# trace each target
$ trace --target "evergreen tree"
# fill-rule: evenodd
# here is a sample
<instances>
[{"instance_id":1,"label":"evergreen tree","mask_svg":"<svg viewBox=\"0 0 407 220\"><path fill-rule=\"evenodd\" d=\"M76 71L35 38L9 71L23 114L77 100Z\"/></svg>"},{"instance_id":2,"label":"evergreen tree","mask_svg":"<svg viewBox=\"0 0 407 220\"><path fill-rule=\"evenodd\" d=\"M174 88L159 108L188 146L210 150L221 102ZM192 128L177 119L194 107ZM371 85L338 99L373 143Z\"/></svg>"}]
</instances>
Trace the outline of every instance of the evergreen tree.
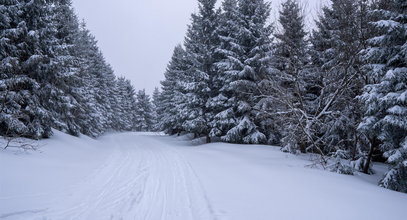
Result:
<instances>
[{"instance_id":1,"label":"evergreen tree","mask_svg":"<svg viewBox=\"0 0 407 220\"><path fill-rule=\"evenodd\" d=\"M151 103L150 98L147 94L146 96L145 90L140 90L137 94L137 100L135 113L135 117L134 126L136 131L151 131L153 127L153 111Z\"/></svg>"},{"instance_id":2,"label":"evergreen tree","mask_svg":"<svg viewBox=\"0 0 407 220\"><path fill-rule=\"evenodd\" d=\"M130 81L120 76L117 81L117 90L118 92L116 97L117 101L116 111L117 119L117 124L116 126L118 130L123 131L132 131L134 128L134 121L136 120L136 116L135 111L137 107L135 92L133 87Z\"/></svg>"},{"instance_id":3,"label":"evergreen tree","mask_svg":"<svg viewBox=\"0 0 407 220\"><path fill-rule=\"evenodd\" d=\"M156 87L153 92L152 98L153 116L153 131L160 131L160 128L159 123L162 118L162 113L159 109L162 104L160 90Z\"/></svg>"},{"instance_id":4,"label":"evergreen tree","mask_svg":"<svg viewBox=\"0 0 407 220\"><path fill-rule=\"evenodd\" d=\"M99 79L100 70L98 64L104 60L101 57L94 38L86 28L84 22L80 26L77 38L75 40L75 57L77 58L79 67L77 71L80 78L81 78L82 82L81 86L75 91L80 95L75 95L75 99L79 102L82 110L81 114L76 119L77 123L80 125L81 133L95 137L103 133L106 128L106 121L103 104L98 101L98 97L101 92L97 86L97 82Z\"/></svg>"},{"instance_id":5,"label":"evergreen tree","mask_svg":"<svg viewBox=\"0 0 407 220\"><path fill-rule=\"evenodd\" d=\"M116 97L117 92L116 89L116 78L113 71L111 65L107 64L102 54L99 50L96 62L91 64L96 65L92 70L96 74L96 82L97 94L96 99L100 106L102 107L101 112L103 115L105 127L105 130L117 129L117 113L116 108L118 105Z\"/></svg>"},{"instance_id":6,"label":"evergreen tree","mask_svg":"<svg viewBox=\"0 0 407 220\"><path fill-rule=\"evenodd\" d=\"M262 81L270 79L269 66L269 58L271 47L271 40L270 36L272 32L272 27L268 24L268 20L270 13L270 4L262 0L247 1L241 0L238 1L239 27L236 46L240 52L235 62L240 65L235 71L238 73L232 77L230 84L234 90L233 95L235 98L235 104L233 108L235 117L235 121L233 127L222 138L224 141L236 143L251 143L255 144L260 143L266 143L267 139L264 129L261 126L261 118L257 109L262 107L261 88Z\"/></svg>"},{"instance_id":7,"label":"evergreen tree","mask_svg":"<svg viewBox=\"0 0 407 220\"><path fill-rule=\"evenodd\" d=\"M189 26L185 42L186 55L192 65L188 68L186 80L184 84L184 90L186 91L185 100L187 100L183 113L188 118L183 124L184 130L199 136L203 135L207 136L207 140L209 143L210 122L213 116L210 108L207 108L207 103L210 98L216 95L216 91L212 88L213 84L212 80L214 76L214 59L215 61L214 51L216 46L217 38L215 34L217 23L217 16L218 12L215 9L216 0L199 0L199 9L198 13L192 15L192 24Z\"/></svg>"},{"instance_id":8,"label":"evergreen tree","mask_svg":"<svg viewBox=\"0 0 407 220\"><path fill-rule=\"evenodd\" d=\"M380 148L385 154L392 166L391 170L386 174L380 185L386 188L403 192L407 192L407 81L407 2L403 0L392 0L390 1L377 1L378 8L372 12L376 18L372 23L376 34L369 42L371 47L365 50L365 58L369 64L367 65L370 84L365 87L364 92L361 98L364 102L366 106L366 111L364 119L359 128L367 134L380 140Z\"/></svg>"},{"instance_id":9,"label":"evergreen tree","mask_svg":"<svg viewBox=\"0 0 407 220\"><path fill-rule=\"evenodd\" d=\"M211 128L210 135L212 137L220 137L225 136L228 131L236 125L235 112L234 108L236 100L234 96L235 92L231 82L237 79L238 74L243 65L239 59L239 55L243 53L243 49L239 44L238 37L240 20L238 8L237 0L225 0L222 5L222 11L219 17L219 24L215 32L218 37L219 42L215 52L218 59L215 63L215 69L216 73L213 78L214 87L217 88L217 95L208 101L207 106L209 108L215 113L210 124Z\"/></svg>"},{"instance_id":10,"label":"evergreen tree","mask_svg":"<svg viewBox=\"0 0 407 220\"><path fill-rule=\"evenodd\" d=\"M41 39L46 36L49 31L46 26L47 22L46 12L47 8L45 2L41 1L11 1L2 1L0 8L0 92L0 135L11 136L22 136L36 139L50 136L52 134L48 120L49 120L47 111L39 104L39 98L35 92L41 87L35 78L35 74L40 66L46 61L40 43Z\"/></svg>"},{"instance_id":11,"label":"evergreen tree","mask_svg":"<svg viewBox=\"0 0 407 220\"><path fill-rule=\"evenodd\" d=\"M361 119L361 107L356 98L360 93L364 84L363 73L361 69L362 64L359 54L366 44L364 36L366 21L362 21L362 7L365 1L333 0L331 7L325 7L317 22L317 30L313 32L311 39L312 44L311 57L311 65L308 70L310 82L306 85L311 93L306 107L307 111L300 112L303 117L302 127L303 145L307 146L308 151L314 151L324 155L330 155L344 159L357 159L365 156L362 142L363 136L356 129Z\"/></svg>"},{"instance_id":12,"label":"evergreen tree","mask_svg":"<svg viewBox=\"0 0 407 220\"><path fill-rule=\"evenodd\" d=\"M77 99L82 98L81 87L86 87L78 72L78 60L74 53L76 40L78 36L79 26L76 16L73 11L70 0L59 0L47 4L49 9L47 12L50 17L48 26L50 31L46 38L42 39L41 45L44 49L44 54L50 60L41 67L46 70L41 74L36 76L37 80L41 83L41 88L38 92L41 99L41 104L50 112L52 127L57 129L77 136L81 131L79 123L83 117L85 110L80 105Z\"/></svg>"},{"instance_id":13,"label":"evergreen tree","mask_svg":"<svg viewBox=\"0 0 407 220\"><path fill-rule=\"evenodd\" d=\"M171 60L167 67L165 74L165 80L161 82L162 86L162 91L160 95L160 104L156 111L160 113L159 114L160 118L159 125L160 130L164 131L169 134L178 134L184 131L183 124L186 119L189 115L184 114L184 109L187 104L187 100L185 100L185 96L186 92L183 88L185 87L186 76L186 72L189 68L190 64L186 58L186 53L182 46L178 45L174 50Z\"/></svg>"},{"instance_id":14,"label":"evergreen tree","mask_svg":"<svg viewBox=\"0 0 407 220\"><path fill-rule=\"evenodd\" d=\"M282 141L283 149L289 151L294 152L298 149L305 153L305 147L303 144L299 146L301 135L301 128L297 125L301 122L295 109L297 108L307 112L305 105L308 104L304 98L307 92L305 90L307 77L305 71L309 62L308 47L306 40L306 35L304 17L301 7L297 0L286 0L282 5L280 12L279 21L282 29L279 34L274 34L278 41L275 46L272 61L274 70L272 87L273 87L271 96L276 98L270 100L272 103L270 112L281 112L281 114L277 114L273 117L268 116L278 125L279 130L275 130L271 129L278 138L282 134Z\"/></svg>"}]
</instances>

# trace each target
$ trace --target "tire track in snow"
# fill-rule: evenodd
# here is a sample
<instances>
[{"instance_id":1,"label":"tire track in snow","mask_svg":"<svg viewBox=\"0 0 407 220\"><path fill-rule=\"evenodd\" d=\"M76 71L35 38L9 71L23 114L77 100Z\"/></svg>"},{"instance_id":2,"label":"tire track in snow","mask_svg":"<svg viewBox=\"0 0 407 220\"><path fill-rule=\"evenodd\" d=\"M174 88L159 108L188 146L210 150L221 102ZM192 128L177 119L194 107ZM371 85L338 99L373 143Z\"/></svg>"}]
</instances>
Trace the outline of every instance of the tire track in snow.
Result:
<instances>
[{"instance_id":1,"label":"tire track in snow","mask_svg":"<svg viewBox=\"0 0 407 220\"><path fill-rule=\"evenodd\" d=\"M190 210L188 218L184 216L178 219L217 219L207 197L206 193L201 182L189 162L176 150L173 147L169 146L164 142L160 141L153 137L149 137L148 141L151 146L162 146L160 150L153 151L159 156L160 156L167 161L163 165L170 164L174 170L171 173L174 180L177 180L177 182L174 181L175 187L172 191L180 194L180 190L185 197L180 201L183 201L185 207ZM171 190L167 190L168 193Z\"/></svg>"},{"instance_id":2,"label":"tire track in snow","mask_svg":"<svg viewBox=\"0 0 407 220\"><path fill-rule=\"evenodd\" d=\"M206 220L215 219L213 212L209 204L204 191L199 180L189 164L184 158L169 146L157 140L152 136L143 136L131 133L111 135L102 139L104 145L110 145L112 152L108 159L93 173L83 181L71 187L71 191L64 194L60 198L56 198L56 202L44 213L39 213L31 218L25 216L24 219L45 220L76 220L95 219L102 220L106 219L117 220L126 219L134 220Z\"/></svg>"}]
</instances>

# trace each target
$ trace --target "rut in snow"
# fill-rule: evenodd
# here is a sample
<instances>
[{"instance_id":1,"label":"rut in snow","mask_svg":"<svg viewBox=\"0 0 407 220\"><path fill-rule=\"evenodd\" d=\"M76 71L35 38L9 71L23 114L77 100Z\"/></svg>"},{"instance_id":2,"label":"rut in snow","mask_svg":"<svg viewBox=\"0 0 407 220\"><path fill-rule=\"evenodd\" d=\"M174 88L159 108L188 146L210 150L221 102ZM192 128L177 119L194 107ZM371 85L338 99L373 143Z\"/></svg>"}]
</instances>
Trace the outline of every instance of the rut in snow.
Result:
<instances>
[{"instance_id":1,"label":"rut in snow","mask_svg":"<svg viewBox=\"0 0 407 220\"><path fill-rule=\"evenodd\" d=\"M162 219L205 220L215 219L213 215L200 182L187 161L175 151L148 136L139 136L130 140L125 140L130 136L122 135L104 137L103 143L110 146L113 150L107 159L85 179L71 187L69 191L60 197L54 199L49 208L33 214L32 212L27 216L22 213L11 213L7 216L24 219L70 219L74 220L97 219L129 219L158 220Z\"/></svg>"}]
</instances>

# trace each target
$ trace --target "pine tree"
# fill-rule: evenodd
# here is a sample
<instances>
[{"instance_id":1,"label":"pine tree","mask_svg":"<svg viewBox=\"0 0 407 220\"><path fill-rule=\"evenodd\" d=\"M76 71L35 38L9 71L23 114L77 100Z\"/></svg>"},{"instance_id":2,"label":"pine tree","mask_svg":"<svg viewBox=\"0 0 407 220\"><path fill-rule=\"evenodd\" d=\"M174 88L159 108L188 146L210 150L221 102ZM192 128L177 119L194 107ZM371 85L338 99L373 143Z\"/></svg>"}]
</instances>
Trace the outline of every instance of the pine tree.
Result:
<instances>
[{"instance_id":1,"label":"pine tree","mask_svg":"<svg viewBox=\"0 0 407 220\"><path fill-rule=\"evenodd\" d=\"M74 95L76 100L79 102L82 110L80 115L76 119L77 122L81 129L81 133L90 136L95 137L103 133L106 128L106 120L103 111L103 106L98 102L97 98L100 92L98 88L96 87L98 78L99 70L95 64L99 59L99 52L94 38L86 28L86 27L83 21L79 28L78 35L75 39L75 51L74 55L78 61L78 68L77 72L82 81L80 87L76 89L75 93L79 93L78 95Z\"/></svg>"},{"instance_id":2,"label":"pine tree","mask_svg":"<svg viewBox=\"0 0 407 220\"><path fill-rule=\"evenodd\" d=\"M183 89L185 86L184 82L186 81L186 72L189 68L190 64L186 58L186 53L182 46L178 45L174 50L171 60L167 67L165 74L165 80L161 82L162 86L162 91L160 95L160 104L156 111L160 114L159 129L171 135L178 134L184 131L183 126L184 122L188 116L187 114L184 114L185 105L187 105L187 100L185 98L186 91Z\"/></svg>"},{"instance_id":3,"label":"pine tree","mask_svg":"<svg viewBox=\"0 0 407 220\"><path fill-rule=\"evenodd\" d=\"M369 40L371 47L365 51L365 58L369 64L367 65L370 84L365 87L364 92L361 98L364 102L366 106L366 111L364 119L359 128L367 134L376 138L381 142L380 148L393 166L380 183L383 187L402 192L407 192L407 81L407 5L406 1L400 0L393 0L391 1L378 1L378 8L372 12L376 18L374 22L372 22L376 35Z\"/></svg>"},{"instance_id":4,"label":"pine tree","mask_svg":"<svg viewBox=\"0 0 407 220\"><path fill-rule=\"evenodd\" d=\"M77 40L75 51L78 51L79 63L79 75L85 85L80 91L81 102L80 103L85 112L86 120L82 120L81 129L86 129L85 134L89 133L94 137L108 130L127 131L135 130L134 122L135 118L136 100L134 88L129 80L121 77L117 79L112 68L106 61L98 47L95 39L82 23L79 36Z\"/></svg>"},{"instance_id":5,"label":"pine tree","mask_svg":"<svg viewBox=\"0 0 407 220\"><path fill-rule=\"evenodd\" d=\"M161 95L160 90L156 87L153 92L152 98L153 116L153 131L160 131L160 128L159 123L162 119L162 112L159 110L161 105L162 105Z\"/></svg>"},{"instance_id":6,"label":"pine tree","mask_svg":"<svg viewBox=\"0 0 407 220\"><path fill-rule=\"evenodd\" d=\"M117 105L118 107L117 98L117 81L111 66L106 61L102 53L97 46L97 41L82 24L80 37L78 39L78 47L77 51L82 51L79 53L80 59L80 71L84 78L87 86L85 93L88 100L92 100L90 103L93 108L89 108L91 116L88 123L95 132L99 134L107 130L113 130L118 129L118 122Z\"/></svg>"},{"instance_id":7,"label":"pine tree","mask_svg":"<svg viewBox=\"0 0 407 220\"><path fill-rule=\"evenodd\" d=\"M146 96L145 90L140 90L137 94L137 100L135 113L135 117L134 126L136 131L151 131L153 127L153 118L152 111L153 111L151 103L150 98L147 94Z\"/></svg>"},{"instance_id":8,"label":"pine tree","mask_svg":"<svg viewBox=\"0 0 407 220\"><path fill-rule=\"evenodd\" d=\"M35 80L35 72L38 71L37 67L43 64L45 60L42 49L39 45L40 40L46 35L48 31L46 27L46 4L42 1L5 1L0 7L0 104L0 135L11 136L20 136L37 139L39 138L48 137L52 134L48 120L49 120L47 111L39 105L39 101L36 91L40 88L40 84Z\"/></svg>"},{"instance_id":9,"label":"pine tree","mask_svg":"<svg viewBox=\"0 0 407 220\"><path fill-rule=\"evenodd\" d=\"M48 48L44 51L49 60L43 67L46 71L44 73L37 76L37 80L41 83L41 89L38 91L41 98L41 103L48 111L52 118L51 122L53 127L59 130L67 132L73 135L78 135L81 131L80 123L84 117L85 111L81 106L77 99L82 99L81 88L85 87L83 80L78 73L79 67L77 66L78 60L74 53L76 40L78 36L79 28L79 24L75 14L74 14L70 0L59 0L52 3L46 3L49 9L47 12L50 17L48 27L50 31L47 37L42 40L42 48Z\"/></svg>"},{"instance_id":10,"label":"pine tree","mask_svg":"<svg viewBox=\"0 0 407 220\"><path fill-rule=\"evenodd\" d=\"M274 81L271 87L273 87L271 96L276 98L271 99L271 107L270 112L277 113L271 119L276 124L278 124L279 129L273 131L277 139L282 134L282 141L283 149L287 151L294 152L298 149L305 153L305 147L303 144L299 146L301 135L301 130L299 124L301 120L296 113L296 108L307 111L305 106L306 84L305 80L307 79L305 71L309 62L308 47L306 39L307 34L305 28L304 15L298 1L294 0L286 0L282 5L280 12L279 21L282 29L279 34L274 34L278 41L275 46L272 61L274 70L273 77Z\"/></svg>"},{"instance_id":11,"label":"pine tree","mask_svg":"<svg viewBox=\"0 0 407 220\"><path fill-rule=\"evenodd\" d=\"M189 27L185 41L186 56L192 64L187 73L186 83L184 83L184 88L186 92L185 97L187 101L184 110L184 114L187 118L183 125L183 129L198 136L207 135L207 141L210 142L209 131L210 133L210 122L213 116L210 108L207 108L207 102L211 97L216 96L216 91L211 87L214 85L212 81L214 74L214 65L215 59L214 52L217 40L215 33L218 13L215 9L216 0L199 0L199 9L198 13L192 15L192 23Z\"/></svg>"},{"instance_id":12,"label":"pine tree","mask_svg":"<svg viewBox=\"0 0 407 220\"><path fill-rule=\"evenodd\" d=\"M234 88L231 84L237 77L243 64L239 61L239 55L243 53L243 49L238 44L238 35L240 28L239 24L240 18L239 16L237 0L225 0L222 5L222 11L219 17L219 24L215 32L218 37L219 42L215 52L218 59L215 63L215 69L216 73L213 78L212 82L214 83L213 87L217 88L217 95L208 101L207 106L209 108L214 112L214 116L210 124L211 128L210 135L212 137L223 137L229 130L235 126L236 122L234 111L235 100L234 93Z\"/></svg>"},{"instance_id":13,"label":"pine tree","mask_svg":"<svg viewBox=\"0 0 407 220\"><path fill-rule=\"evenodd\" d=\"M247 1L241 0L238 3L239 23L239 29L237 37L238 40L236 45L241 52L237 55L239 66L237 70L238 72L230 83L234 91L233 96L236 104L233 108L236 120L233 127L222 138L224 141L236 143L245 143L249 144L266 143L267 139L265 132L261 127L261 118L259 116L257 108L261 108L262 101L260 88L263 81L270 78L269 67L269 58L271 47L271 40L270 36L272 32L272 27L268 24L268 20L270 13L270 4L262 0Z\"/></svg>"},{"instance_id":14,"label":"pine tree","mask_svg":"<svg viewBox=\"0 0 407 220\"><path fill-rule=\"evenodd\" d=\"M365 42L362 36L365 32L364 28L367 23L362 20L361 6L364 1L338 0L333 0L331 7L325 7L317 22L317 30L313 32L311 39L312 44L311 53L311 64L308 68L307 84L309 97L307 101L309 103L306 107L307 111L298 111L303 115L301 144L306 146L308 151L313 151L323 155L329 155L343 159L357 159L364 156L361 141L363 137L356 129L361 119L361 105L355 99L359 95L364 84L363 73L361 69L362 63L359 54L364 47Z\"/></svg>"},{"instance_id":15,"label":"pine tree","mask_svg":"<svg viewBox=\"0 0 407 220\"><path fill-rule=\"evenodd\" d=\"M137 107L135 92L133 87L130 81L120 76L117 81L117 89L118 93L116 94L117 104L116 112L117 118L117 123L116 128L120 131L132 131L134 128L134 122L136 118L135 111Z\"/></svg>"}]
</instances>

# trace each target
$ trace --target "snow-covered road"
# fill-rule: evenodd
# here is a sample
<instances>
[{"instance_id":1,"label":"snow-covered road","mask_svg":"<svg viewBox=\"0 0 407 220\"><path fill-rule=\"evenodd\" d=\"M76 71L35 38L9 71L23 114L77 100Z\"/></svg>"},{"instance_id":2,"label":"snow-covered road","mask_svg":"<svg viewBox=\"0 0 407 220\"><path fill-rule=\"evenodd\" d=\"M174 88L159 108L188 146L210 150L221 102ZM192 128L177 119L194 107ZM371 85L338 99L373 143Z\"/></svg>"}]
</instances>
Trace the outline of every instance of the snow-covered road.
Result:
<instances>
[{"instance_id":1,"label":"snow-covered road","mask_svg":"<svg viewBox=\"0 0 407 220\"><path fill-rule=\"evenodd\" d=\"M200 183L187 162L179 155L169 147L149 136L120 135L116 135L103 138L103 143L109 145L112 149L107 159L91 174L69 192L69 196L59 206L55 206L40 215L52 219L175 219L207 220L213 219L204 193Z\"/></svg>"},{"instance_id":2,"label":"snow-covered road","mask_svg":"<svg viewBox=\"0 0 407 220\"><path fill-rule=\"evenodd\" d=\"M65 192L60 192L57 198L45 198L50 200L46 207L40 207L0 214L0 218L13 219L70 219L74 220L89 219L101 220L106 219L162 219L209 220L214 218L201 184L186 160L173 149L158 141L153 136L145 135L118 134L106 136L95 142L105 146L100 146L105 152L109 147L108 153L101 162L90 174L72 186ZM1 204L5 204L8 200L0 197ZM23 194L19 199L25 199Z\"/></svg>"},{"instance_id":3,"label":"snow-covered road","mask_svg":"<svg viewBox=\"0 0 407 220\"><path fill-rule=\"evenodd\" d=\"M58 132L53 139L45 141L41 152L25 154L16 154L12 152L0 152L0 219L49 220L69 219L76 220L186 220L291 219L382 219L403 220L407 218L404 208L407 204L407 195L386 190L375 186L373 177L359 176L345 176L303 167L310 162L289 154L280 153L276 148L264 146L247 146L216 144L194 146L190 141L152 134L125 133L108 135L96 140L85 138L73 138Z\"/></svg>"}]
</instances>

